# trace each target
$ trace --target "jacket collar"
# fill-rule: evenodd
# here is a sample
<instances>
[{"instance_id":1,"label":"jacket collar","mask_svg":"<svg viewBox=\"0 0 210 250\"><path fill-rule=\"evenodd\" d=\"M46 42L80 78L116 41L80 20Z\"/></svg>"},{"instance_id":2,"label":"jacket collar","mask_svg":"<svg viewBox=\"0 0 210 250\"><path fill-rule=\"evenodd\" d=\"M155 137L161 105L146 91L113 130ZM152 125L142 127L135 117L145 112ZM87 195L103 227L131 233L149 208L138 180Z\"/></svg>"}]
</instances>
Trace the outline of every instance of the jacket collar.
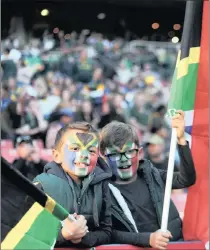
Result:
<instances>
[{"instance_id":1,"label":"jacket collar","mask_svg":"<svg viewBox=\"0 0 210 250\"><path fill-rule=\"evenodd\" d=\"M112 174L110 167L107 165L103 159L99 157L97 163L96 167L93 172L92 174L94 175L93 179L90 185L93 185L102 181L103 180L111 178ZM60 165L52 161L53 162L49 162L44 168L44 171L45 173L55 175L60 178L66 180L64 181L68 181L66 175L66 174Z\"/></svg>"}]
</instances>

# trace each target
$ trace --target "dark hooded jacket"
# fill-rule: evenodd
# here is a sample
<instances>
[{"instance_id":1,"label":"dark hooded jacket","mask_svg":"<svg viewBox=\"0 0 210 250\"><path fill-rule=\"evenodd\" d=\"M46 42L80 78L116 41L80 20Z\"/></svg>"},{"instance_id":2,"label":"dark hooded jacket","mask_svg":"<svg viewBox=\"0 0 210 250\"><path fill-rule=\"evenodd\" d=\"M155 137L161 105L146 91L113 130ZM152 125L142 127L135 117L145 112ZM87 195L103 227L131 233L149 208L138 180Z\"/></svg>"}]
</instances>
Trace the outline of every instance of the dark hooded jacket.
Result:
<instances>
[{"instance_id":1,"label":"dark hooded jacket","mask_svg":"<svg viewBox=\"0 0 210 250\"><path fill-rule=\"evenodd\" d=\"M118 228L113 228L112 234L112 238L111 243L125 244L129 244L141 246L149 246L149 241L151 232L139 233L135 226L135 222L133 223L128 217L125 212L125 206L120 205L120 198L123 199L122 195L118 193L117 194L113 192L114 182L111 183L112 210L113 222L115 218L118 222ZM167 174L167 170L160 170L154 167L150 161L146 160L141 160L139 166L138 175L141 175L141 178L144 178L148 187L151 199L155 209L159 226L161 229L161 222L164 198L165 186ZM179 171L174 173L172 183L172 189L179 189L188 187L194 184L196 179L196 174L192 157L191 152L188 145L184 146L178 145L178 149L180 157L181 162ZM172 200L171 200L170 204L170 208L168 220L168 229L171 233L173 237L172 241L178 241L183 239L182 230L182 221L176 208ZM138 189L137 192L141 192Z\"/></svg>"},{"instance_id":2,"label":"dark hooded jacket","mask_svg":"<svg viewBox=\"0 0 210 250\"><path fill-rule=\"evenodd\" d=\"M103 160L99 158L95 169L90 175L83 180L81 190L79 196L76 194L75 185L71 177L69 177L59 165L54 162L50 162L45 166L44 173L38 176L34 179L34 183L46 193L67 210L70 214L77 213L85 216L89 230L89 232L83 238L81 243L77 244L76 247L91 247L104 244L108 244L110 242L111 234L111 209L110 192L108 186L108 181L111 176L111 172L109 168ZM63 247L70 247L75 246L71 241L66 241L62 236L60 231L57 241L56 246Z\"/></svg>"}]
</instances>

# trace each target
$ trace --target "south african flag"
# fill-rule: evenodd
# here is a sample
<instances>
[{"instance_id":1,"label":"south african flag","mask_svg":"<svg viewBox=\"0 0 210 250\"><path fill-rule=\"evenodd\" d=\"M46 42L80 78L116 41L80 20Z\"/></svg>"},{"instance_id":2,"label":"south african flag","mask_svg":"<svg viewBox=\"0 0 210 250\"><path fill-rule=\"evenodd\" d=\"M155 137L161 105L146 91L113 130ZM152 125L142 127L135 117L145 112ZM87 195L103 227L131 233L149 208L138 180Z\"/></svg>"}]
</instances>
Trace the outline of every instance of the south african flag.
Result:
<instances>
[{"instance_id":1,"label":"south african flag","mask_svg":"<svg viewBox=\"0 0 210 250\"><path fill-rule=\"evenodd\" d=\"M173 112L176 108L185 111L186 123L186 131L190 134L192 128L194 112L194 108L196 92L197 82L198 70L200 55L200 44L201 32L202 10L202 1L198 0L199 1L188 1L186 4L186 9L185 18L181 43L181 48L178 55L177 60L176 66L173 78L171 91L168 105L169 111Z\"/></svg>"},{"instance_id":2,"label":"south african flag","mask_svg":"<svg viewBox=\"0 0 210 250\"><path fill-rule=\"evenodd\" d=\"M54 200L38 189L20 173L11 166L1 157L1 170L2 168L1 185L2 189L1 192L2 196L1 211L1 249L7 250L18 249L28 249L44 250L53 249L56 242L57 236L61 226L61 222L68 217L68 212L58 204Z\"/></svg>"},{"instance_id":3,"label":"south african flag","mask_svg":"<svg viewBox=\"0 0 210 250\"><path fill-rule=\"evenodd\" d=\"M186 132L191 135L191 149L196 170L196 184L189 188L188 192L187 201L184 214L183 227L183 231L185 240L202 240L205 244L209 239L209 226L207 218L209 217L208 206L209 192L208 187L209 165L208 167L209 153L209 116L208 93L209 89L208 78L209 75L208 70L209 61L208 20L208 0L192 0L186 2L186 8L181 47L178 57L172 84L170 99L168 104L169 112L173 114L177 108L185 111L185 116Z\"/></svg>"}]
</instances>

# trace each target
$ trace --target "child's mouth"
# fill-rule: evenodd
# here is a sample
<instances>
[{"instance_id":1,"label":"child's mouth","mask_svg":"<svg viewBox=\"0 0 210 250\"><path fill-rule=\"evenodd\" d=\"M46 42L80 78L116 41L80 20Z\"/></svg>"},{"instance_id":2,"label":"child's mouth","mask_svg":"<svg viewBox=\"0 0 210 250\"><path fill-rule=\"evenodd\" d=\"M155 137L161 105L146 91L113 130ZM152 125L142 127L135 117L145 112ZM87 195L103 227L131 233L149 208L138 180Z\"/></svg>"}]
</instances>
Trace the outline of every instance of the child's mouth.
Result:
<instances>
[{"instance_id":1,"label":"child's mouth","mask_svg":"<svg viewBox=\"0 0 210 250\"><path fill-rule=\"evenodd\" d=\"M122 170L126 170L130 168L131 166L132 165L128 165L124 166L120 166L119 169Z\"/></svg>"},{"instance_id":2,"label":"child's mouth","mask_svg":"<svg viewBox=\"0 0 210 250\"><path fill-rule=\"evenodd\" d=\"M85 163L78 163L74 165L79 168L86 168L90 166Z\"/></svg>"}]
</instances>

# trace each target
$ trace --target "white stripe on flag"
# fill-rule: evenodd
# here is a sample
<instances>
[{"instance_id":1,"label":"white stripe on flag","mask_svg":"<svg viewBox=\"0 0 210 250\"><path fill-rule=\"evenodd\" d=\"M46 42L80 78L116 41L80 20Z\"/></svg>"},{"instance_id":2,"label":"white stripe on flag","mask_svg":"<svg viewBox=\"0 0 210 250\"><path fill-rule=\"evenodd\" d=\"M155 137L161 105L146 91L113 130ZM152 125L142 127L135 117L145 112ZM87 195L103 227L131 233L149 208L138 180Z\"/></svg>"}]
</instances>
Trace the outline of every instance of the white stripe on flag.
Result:
<instances>
[{"instance_id":1,"label":"white stripe on flag","mask_svg":"<svg viewBox=\"0 0 210 250\"><path fill-rule=\"evenodd\" d=\"M185 126L192 126L193 125L194 111L195 110L188 110L190 111L185 111Z\"/></svg>"}]
</instances>

